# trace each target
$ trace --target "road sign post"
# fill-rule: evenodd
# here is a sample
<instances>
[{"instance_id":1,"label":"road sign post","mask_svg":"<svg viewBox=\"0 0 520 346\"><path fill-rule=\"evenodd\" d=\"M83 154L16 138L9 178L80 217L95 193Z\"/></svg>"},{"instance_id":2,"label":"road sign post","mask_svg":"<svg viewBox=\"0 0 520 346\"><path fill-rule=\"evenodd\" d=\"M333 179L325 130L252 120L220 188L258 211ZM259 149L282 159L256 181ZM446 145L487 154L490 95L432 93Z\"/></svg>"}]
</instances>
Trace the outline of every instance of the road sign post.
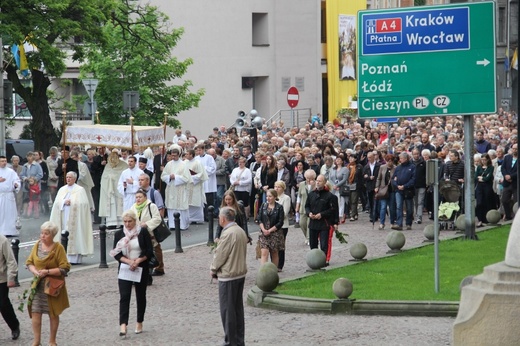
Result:
<instances>
[{"instance_id":1,"label":"road sign post","mask_svg":"<svg viewBox=\"0 0 520 346\"><path fill-rule=\"evenodd\" d=\"M358 30L359 34L358 49L358 113L360 118L417 116L481 114L496 112L495 8L493 2L482 2L451 5L385 10L359 11L358 16Z\"/></svg>"},{"instance_id":2,"label":"road sign post","mask_svg":"<svg viewBox=\"0 0 520 346\"><path fill-rule=\"evenodd\" d=\"M299 102L299 92L297 88L293 86L288 89L287 94L287 100L288 104L291 109L291 127L293 127L295 122L294 121L294 113L293 109L296 108Z\"/></svg>"},{"instance_id":3,"label":"road sign post","mask_svg":"<svg viewBox=\"0 0 520 346\"><path fill-rule=\"evenodd\" d=\"M96 110L96 105L94 99L94 95L96 90L99 83L100 82L96 79L83 79L82 82L85 87L86 90L89 97L89 109L93 125L94 123L95 125L95 119L94 115L97 109Z\"/></svg>"}]
</instances>

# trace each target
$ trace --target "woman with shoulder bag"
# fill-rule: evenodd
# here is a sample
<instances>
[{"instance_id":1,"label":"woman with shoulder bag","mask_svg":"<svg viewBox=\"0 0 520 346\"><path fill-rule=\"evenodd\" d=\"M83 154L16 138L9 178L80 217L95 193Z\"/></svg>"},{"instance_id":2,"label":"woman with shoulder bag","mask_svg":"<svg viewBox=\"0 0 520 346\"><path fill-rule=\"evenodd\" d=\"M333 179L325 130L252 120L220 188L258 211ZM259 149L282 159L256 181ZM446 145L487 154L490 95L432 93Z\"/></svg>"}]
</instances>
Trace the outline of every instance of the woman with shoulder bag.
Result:
<instances>
[{"instance_id":1,"label":"woman with shoulder bag","mask_svg":"<svg viewBox=\"0 0 520 346\"><path fill-rule=\"evenodd\" d=\"M278 204L282 205L284 213L284 220L282 228L283 240L282 246L278 252L279 257L278 270L280 272L282 271L285 261L285 247L286 237L288 233L289 221L288 216L290 212L291 208L291 200L289 196L284 193L286 186L284 181L278 180L280 181L275 182L275 190L278 196L277 201Z\"/></svg>"},{"instance_id":2,"label":"woman with shoulder bag","mask_svg":"<svg viewBox=\"0 0 520 346\"><path fill-rule=\"evenodd\" d=\"M119 312L120 336L125 337L127 333L127 328L129 317L129 311L132 288L135 285L137 309L137 322L135 330L136 335L142 333L142 325L144 318L146 307L146 292L149 274L148 267L148 261L153 257L153 251L152 240L148 231L142 228L138 224L138 217L134 211L128 210L122 214L124 226L122 230L117 231L114 235L114 248L110 251L110 255L116 259L119 263L118 271L125 270L129 270L133 272L142 267L140 280L135 282L119 278L118 283L120 296L119 307ZM124 263L129 268L120 269Z\"/></svg>"},{"instance_id":3,"label":"woman with shoulder bag","mask_svg":"<svg viewBox=\"0 0 520 346\"><path fill-rule=\"evenodd\" d=\"M259 239L261 251L261 264L266 263L270 254L271 260L278 268L278 251L283 245L283 235L281 230L283 226L284 218L284 213L283 208L280 204L276 203L277 195L276 191L273 189L268 189L266 195L267 202L263 203L258 213L256 221L260 227L260 232Z\"/></svg>"},{"instance_id":4,"label":"woman with shoulder bag","mask_svg":"<svg viewBox=\"0 0 520 346\"><path fill-rule=\"evenodd\" d=\"M41 334L42 314L49 314L50 326L49 345L56 345L56 338L59 325L59 316L69 305L68 296L64 278L66 274L70 271L70 267L65 250L59 242L54 242L53 240L58 231L58 227L53 222L47 221L41 225L40 239L33 247L31 253L26 261L26 265L28 269L38 280L34 282L31 288L36 287L36 292L31 300L31 296L27 306L32 322L32 326L34 337L33 345L40 345L41 339ZM49 292L45 293L45 281L55 279L63 281L63 285L58 294Z\"/></svg>"},{"instance_id":5,"label":"woman with shoulder bag","mask_svg":"<svg viewBox=\"0 0 520 346\"><path fill-rule=\"evenodd\" d=\"M349 158L349 163L348 167L349 171L348 181L347 183L350 188L350 195L349 199L350 209L350 222L358 220L358 202L359 196L358 192L360 188L363 183L362 172L362 165L357 163L357 158L355 154L351 154Z\"/></svg>"},{"instance_id":6,"label":"woman with shoulder bag","mask_svg":"<svg viewBox=\"0 0 520 346\"><path fill-rule=\"evenodd\" d=\"M157 226L161 223L162 219L158 207L147 198L147 194L143 189L139 189L135 195L136 202L132 206L130 210L134 211L138 218L138 223L140 227L147 229L152 240L152 245L155 249L160 245L156 240L153 232ZM164 267L162 251L154 251L155 255L159 263L157 267L153 268L149 268L150 274L148 281L148 285L152 285L153 281L152 274L155 272L161 273L160 275L164 274ZM153 275L157 277L157 274Z\"/></svg>"},{"instance_id":7,"label":"woman with shoulder bag","mask_svg":"<svg viewBox=\"0 0 520 346\"><path fill-rule=\"evenodd\" d=\"M388 153L385 157L386 163L380 167L377 179L376 180L375 190L376 196L380 189L386 187L387 191L385 198L378 198L379 204L379 208L380 212L379 219L380 223L379 228L381 230L385 228L385 224L387 209L389 207L390 220L390 224L393 225L396 221L396 211L395 192L391 183L391 178L395 172L394 155Z\"/></svg>"},{"instance_id":8,"label":"woman with shoulder bag","mask_svg":"<svg viewBox=\"0 0 520 346\"><path fill-rule=\"evenodd\" d=\"M342 193L342 189L346 186L348 177L349 177L349 172L348 168L344 167L344 161L342 156L337 156L335 162L335 166L329 170L329 181L332 185L332 193L338 198L339 206L339 218L341 218L341 223L345 223L346 219L345 204L348 197L345 193Z\"/></svg>"}]
</instances>

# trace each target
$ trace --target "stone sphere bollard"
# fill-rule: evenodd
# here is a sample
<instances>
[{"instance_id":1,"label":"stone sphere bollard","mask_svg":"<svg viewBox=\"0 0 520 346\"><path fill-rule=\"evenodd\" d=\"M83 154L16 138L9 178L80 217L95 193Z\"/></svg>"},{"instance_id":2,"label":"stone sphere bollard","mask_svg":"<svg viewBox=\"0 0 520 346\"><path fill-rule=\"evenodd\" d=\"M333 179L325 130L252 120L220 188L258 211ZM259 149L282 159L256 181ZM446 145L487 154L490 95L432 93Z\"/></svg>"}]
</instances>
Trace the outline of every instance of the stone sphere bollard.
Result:
<instances>
[{"instance_id":1,"label":"stone sphere bollard","mask_svg":"<svg viewBox=\"0 0 520 346\"><path fill-rule=\"evenodd\" d=\"M435 239L435 234L434 225L430 224L424 227L423 234L427 240L431 241Z\"/></svg>"},{"instance_id":2,"label":"stone sphere bollard","mask_svg":"<svg viewBox=\"0 0 520 346\"><path fill-rule=\"evenodd\" d=\"M357 260L361 260L366 256L367 252L367 248L365 244L361 243L355 243L350 249L350 253L353 258Z\"/></svg>"},{"instance_id":3,"label":"stone sphere bollard","mask_svg":"<svg viewBox=\"0 0 520 346\"><path fill-rule=\"evenodd\" d=\"M279 282L279 278L277 268L273 263L267 262L260 267L257 274L256 279L256 284L258 288L265 292L272 292L277 286Z\"/></svg>"},{"instance_id":4,"label":"stone sphere bollard","mask_svg":"<svg viewBox=\"0 0 520 346\"><path fill-rule=\"evenodd\" d=\"M338 278L338 279L334 281L333 286L332 288L335 295L340 299L346 299L352 294L353 290L353 285L351 281L345 278Z\"/></svg>"},{"instance_id":5,"label":"stone sphere bollard","mask_svg":"<svg viewBox=\"0 0 520 346\"><path fill-rule=\"evenodd\" d=\"M455 226L458 230L465 231L465 216L464 214L460 214L455 221Z\"/></svg>"},{"instance_id":6,"label":"stone sphere bollard","mask_svg":"<svg viewBox=\"0 0 520 346\"><path fill-rule=\"evenodd\" d=\"M518 202L515 202L512 208L514 214L516 214L518 210Z\"/></svg>"},{"instance_id":7,"label":"stone sphere bollard","mask_svg":"<svg viewBox=\"0 0 520 346\"><path fill-rule=\"evenodd\" d=\"M306 257L306 262L309 267L310 268L314 270L320 269L324 267L325 267L326 261L326 256L324 252L317 248L316 248L307 252Z\"/></svg>"},{"instance_id":8,"label":"stone sphere bollard","mask_svg":"<svg viewBox=\"0 0 520 346\"><path fill-rule=\"evenodd\" d=\"M499 211L494 209L490 210L489 210L486 215L486 220L487 218L488 223L493 224L498 224L498 223L501 219L501 215Z\"/></svg>"},{"instance_id":9,"label":"stone sphere bollard","mask_svg":"<svg viewBox=\"0 0 520 346\"><path fill-rule=\"evenodd\" d=\"M392 231L387 235L386 240L386 242L389 248L393 251L400 251L400 250L404 245L406 241L405 236L402 231Z\"/></svg>"}]
</instances>

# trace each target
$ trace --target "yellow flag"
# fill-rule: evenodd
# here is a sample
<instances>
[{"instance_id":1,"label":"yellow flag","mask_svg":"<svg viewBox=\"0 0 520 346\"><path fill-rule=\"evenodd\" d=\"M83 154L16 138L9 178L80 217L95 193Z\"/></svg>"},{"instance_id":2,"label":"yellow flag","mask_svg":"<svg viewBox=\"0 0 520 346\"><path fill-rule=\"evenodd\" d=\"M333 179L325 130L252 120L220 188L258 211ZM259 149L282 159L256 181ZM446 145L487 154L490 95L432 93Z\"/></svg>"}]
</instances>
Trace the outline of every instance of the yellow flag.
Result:
<instances>
[{"instance_id":1,"label":"yellow flag","mask_svg":"<svg viewBox=\"0 0 520 346\"><path fill-rule=\"evenodd\" d=\"M516 48L513 55L511 62L511 67L516 70L518 70L518 48Z\"/></svg>"}]
</instances>

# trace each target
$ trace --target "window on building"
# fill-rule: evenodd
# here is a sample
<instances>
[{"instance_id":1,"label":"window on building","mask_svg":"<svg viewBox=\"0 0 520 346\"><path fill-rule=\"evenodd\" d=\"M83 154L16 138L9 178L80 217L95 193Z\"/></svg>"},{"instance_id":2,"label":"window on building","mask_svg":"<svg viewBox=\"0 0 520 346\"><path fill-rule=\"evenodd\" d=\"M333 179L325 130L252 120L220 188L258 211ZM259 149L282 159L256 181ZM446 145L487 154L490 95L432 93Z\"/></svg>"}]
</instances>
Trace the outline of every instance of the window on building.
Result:
<instances>
[{"instance_id":1,"label":"window on building","mask_svg":"<svg viewBox=\"0 0 520 346\"><path fill-rule=\"evenodd\" d=\"M507 15L506 8L504 7L499 7L498 10L498 17L497 38L497 43L500 44L504 44L506 43L507 31Z\"/></svg>"},{"instance_id":2,"label":"window on building","mask_svg":"<svg viewBox=\"0 0 520 346\"><path fill-rule=\"evenodd\" d=\"M252 13L252 46L269 46L269 39L268 34L269 36L268 23L268 13Z\"/></svg>"},{"instance_id":3,"label":"window on building","mask_svg":"<svg viewBox=\"0 0 520 346\"><path fill-rule=\"evenodd\" d=\"M375 6L374 8L377 9L390 8L394 8L401 7L401 0L374 0Z\"/></svg>"}]
</instances>

